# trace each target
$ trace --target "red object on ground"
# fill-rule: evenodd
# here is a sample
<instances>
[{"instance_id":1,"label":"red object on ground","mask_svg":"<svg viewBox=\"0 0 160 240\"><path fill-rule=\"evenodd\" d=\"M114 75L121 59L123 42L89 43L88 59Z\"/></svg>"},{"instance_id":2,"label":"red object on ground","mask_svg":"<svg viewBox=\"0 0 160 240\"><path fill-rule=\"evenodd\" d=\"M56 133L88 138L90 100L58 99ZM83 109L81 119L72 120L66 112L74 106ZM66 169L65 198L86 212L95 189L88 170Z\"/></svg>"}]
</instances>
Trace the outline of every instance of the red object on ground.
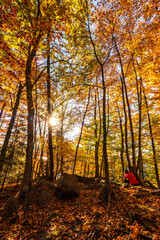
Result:
<instances>
[{"instance_id":1,"label":"red object on ground","mask_svg":"<svg viewBox=\"0 0 160 240\"><path fill-rule=\"evenodd\" d=\"M138 184L139 183L135 177L133 173L128 173L124 175L124 178L127 178L129 180L130 184Z\"/></svg>"}]
</instances>

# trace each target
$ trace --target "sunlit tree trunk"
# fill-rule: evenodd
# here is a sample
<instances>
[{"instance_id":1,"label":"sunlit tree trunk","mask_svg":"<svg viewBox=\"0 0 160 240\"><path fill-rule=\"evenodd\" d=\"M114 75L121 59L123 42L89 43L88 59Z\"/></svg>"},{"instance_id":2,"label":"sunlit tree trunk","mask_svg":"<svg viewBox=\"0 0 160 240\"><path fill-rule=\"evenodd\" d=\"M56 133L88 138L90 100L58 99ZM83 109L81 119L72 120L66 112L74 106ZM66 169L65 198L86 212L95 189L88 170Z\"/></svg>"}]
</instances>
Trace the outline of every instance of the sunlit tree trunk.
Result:
<instances>
[{"instance_id":1,"label":"sunlit tree trunk","mask_svg":"<svg viewBox=\"0 0 160 240\"><path fill-rule=\"evenodd\" d=\"M85 112L84 113L82 121L81 130L79 137L78 143L77 144L75 156L73 170L73 175L75 171L75 169L77 158L79 146L81 140L83 129L85 117L87 113L90 100L90 95L91 89L89 89L88 98L88 99Z\"/></svg>"},{"instance_id":2,"label":"sunlit tree trunk","mask_svg":"<svg viewBox=\"0 0 160 240\"><path fill-rule=\"evenodd\" d=\"M37 155L37 119L38 115L37 100L38 96L37 95L37 81L35 84L35 118L34 133L34 160L36 163ZM36 70L35 78L36 80L38 76L37 75L37 65L36 56L35 58L35 62Z\"/></svg>"},{"instance_id":3,"label":"sunlit tree trunk","mask_svg":"<svg viewBox=\"0 0 160 240\"><path fill-rule=\"evenodd\" d=\"M145 93L145 89L143 83L142 85L143 91L145 102L147 113L149 127L151 142L152 146L153 158L155 169L156 177L158 188L160 188L160 183L159 176L158 167L156 155L156 151L154 141L152 129L152 127L151 123L149 110L147 98ZM142 83L142 80L141 81Z\"/></svg>"},{"instance_id":4,"label":"sunlit tree trunk","mask_svg":"<svg viewBox=\"0 0 160 240\"><path fill-rule=\"evenodd\" d=\"M128 146L128 136L127 121L128 118L127 117L126 107L124 93L124 87L123 82L121 77L121 87L122 93L123 107L124 114L125 124L125 141L126 155L129 169L131 169L131 165L130 160Z\"/></svg>"},{"instance_id":5,"label":"sunlit tree trunk","mask_svg":"<svg viewBox=\"0 0 160 240\"><path fill-rule=\"evenodd\" d=\"M49 174L49 180L52 181L53 181L54 177L54 170L53 155L53 151L52 134L52 127L49 121L51 117L52 112L51 109L51 94L50 77L50 43L49 36L50 38L50 33L48 30L48 37L47 35L48 40L46 41L48 41L47 58L47 92L48 108L48 127L49 143L49 167L50 165Z\"/></svg>"},{"instance_id":6,"label":"sunlit tree trunk","mask_svg":"<svg viewBox=\"0 0 160 240\"><path fill-rule=\"evenodd\" d=\"M123 82L124 86L125 92L126 101L128 109L128 115L130 127L131 136L132 148L132 160L133 168L133 172L136 173L136 162L135 149L135 145L134 134L132 120L130 105L128 97L128 93L126 84L124 72L123 67L122 61L119 49L118 48L117 43L114 37L115 46L119 60L121 69L122 78L121 78Z\"/></svg>"},{"instance_id":7,"label":"sunlit tree trunk","mask_svg":"<svg viewBox=\"0 0 160 240\"><path fill-rule=\"evenodd\" d=\"M107 200L109 203L110 199L110 189L109 172L109 168L107 152L107 143L106 138L107 140L106 123L106 89L104 76L104 72L103 65L101 65L101 72L103 88L103 159L104 163L105 179L105 193L107 197Z\"/></svg>"},{"instance_id":8,"label":"sunlit tree trunk","mask_svg":"<svg viewBox=\"0 0 160 240\"><path fill-rule=\"evenodd\" d=\"M56 169L55 180L57 175L58 174L59 164L59 133L57 130L56 144Z\"/></svg>"},{"instance_id":9,"label":"sunlit tree trunk","mask_svg":"<svg viewBox=\"0 0 160 240\"><path fill-rule=\"evenodd\" d=\"M0 172L2 171L5 160L7 150L9 141L11 134L15 121L18 108L21 95L23 88L22 84L19 84L19 86L17 94L15 103L12 114L9 125L7 131L4 141L1 151L0 156Z\"/></svg>"},{"instance_id":10,"label":"sunlit tree trunk","mask_svg":"<svg viewBox=\"0 0 160 240\"><path fill-rule=\"evenodd\" d=\"M33 87L31 80L31 66L33 59L35 55L34 53L31 54L29 49L29 56L27 60L26 67L26 80L27 98L27 102L28 114L27 121L28 119L27 134L27 142L26 157L26 161L24 174L23 181L23 186L25 185L29 187L30 189L31 185L32 168L33 154L33 144L34 146L33 139L33 132L34 114L33 99L32 95Z\"/></svg>"},{"instance_id":11,"label":"sunlit tree trunk","mask_svg":"<svg viewBox=\"0 0 160 240\"><path fill-rule=\"evenodd\" d=\"M43 134L41 129L40 118L39 121L39 125L40 137L41 141L40 150L40 162L39 175L43 174L41 175L44 176L44 166L43 159L44 149L45 139L46 125L46 120L44 124Z\"/></svg>"},{"instance_id":12,"label":"sunlit tree trunk","mask_svg":"<svg viewBox=\"0 0 160 240\"><path fill-rule=\"evenodd\" d=\"M109 172L109 168L107 152L107 143L106 122L106 90L104 72L104 66L108 60L110 56L111 51L112 47L109 51L106 58L103 63L100 60L97 54L96 48L92 37L90 26L89 16L87 13L87 24L90 40L92 45L95 58L99 66L100 66L101 78L103 89L103 160L104 164L105 180L105 186L103 189L103 194L106 198L106 201L109 202L110 202L110 189Z\"/></svg>"},{"instance_id":13,"label":"sunlit tree trunk","mask_svg":"<svg viewBox=\"0 0 160 240\"><path fill-rule=\"evenodd\" d=\"M98 133L97 118L97 93L98 89L95 89L95 97L94 112L94 116L95 128L95 132L94 130L95 134L95 177L98 178L99 176L99 170L98 155L98 143L99 145L98 140Z\"/></svg>"},{"instance_id":14,"label":"sunlit tree trunk","mask_svg":"<svg viewBox=\"0 0 160 240\"><path fill-rule=\"evenodd\" d=\"M27 121L27 141L26 158L25 167L22 185L22 192L23 190L23 186L27 186L30 190L31 184L32 171L33 157L33 150L34 142L33 144L34 124L34 115L33 94L33 86L31 78L32 76L32 67L33 59L35 58L38 47L39 44L43 34L41 30L40 29L36 29L34 33L32 38L32 42L28 47L28 51L26 64L25 69L26 91L27 95L27 108L28 112ZM38 1L37 4L37 17L36 15L37 23L37 28L38 26L38 22L40 14L40 1Z\"/></svg>"},{"instance_id":15,"label":"sunlit tree trunk","mask_svg":"<svg viewBox=\"0 0 160 240\"><path fill-rule=\"evenodd\" d=\"M122 175L124 175L124 169L125 171L124 166L124 155L123 157L124 149L124 137L123 128L123 124L121 115L119 107L117 101L116 103L118 112L119 120L120 129L121 135L121 154L120 152L121 158L122 171Z\"/></svg>"},{"instance_id":16,"label":"sunlit tree trunk","mask_svg":"<svg viewBox=\"0 0 160 240\"><path fill-rule=\"evenodd\" d=\"M136 82L137 93L138 103L139 119L139 128L138 145L138 156L137 167L137 171L136 171L139 176L140 179L143 178L143 168L142 151L141 145L142 129L142 116L141 112L142 100L142 96L141 96L142 94L141 79L139 81L138 78L134 63L133 61L133 66L135 74Z\"/></svg>"}]
</instances>

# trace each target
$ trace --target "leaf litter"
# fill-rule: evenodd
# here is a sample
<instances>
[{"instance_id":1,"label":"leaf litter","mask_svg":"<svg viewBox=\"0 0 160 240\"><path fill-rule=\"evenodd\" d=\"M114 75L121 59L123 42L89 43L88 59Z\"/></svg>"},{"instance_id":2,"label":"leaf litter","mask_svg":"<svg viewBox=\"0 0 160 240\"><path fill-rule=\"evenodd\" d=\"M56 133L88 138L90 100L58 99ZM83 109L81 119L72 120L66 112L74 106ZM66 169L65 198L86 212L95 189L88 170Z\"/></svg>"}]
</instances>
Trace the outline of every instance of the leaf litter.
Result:
<instances>
[{"instance_id":1,"label":"leaf litter","mask_svg":"<svg viewBox=\"0 0 160 240\"><path fill-rule=\"evenodd\" d=\"M111 200L110 204L106 204L106 202L99 199L99 190L97 189L90 190L86 189L82 189L79 197L72 199L58 199L55 195L53 191L49 190L52 197L51 201L42 205L32 204L28 208L24 218L23 202L19 200L18 219L14 215L3 222L0 223L0 239L5 240L24 240L39 239L37 240L54 239L60 240L67 239L77 239L81 240L90 239L110 239L124 239L133 239L137 240L146 239L160 240L160 200L159 196L153 196L149 194L149 191L145 191L143 194L139 195L140 189L136 187L125 189L113 186L112 189ZM18 193L21 186L17 185L5 187L0 200L1 207L0 210L0 214L2 214L2 207L8 198Z\"/></svg>"}]
</instances>

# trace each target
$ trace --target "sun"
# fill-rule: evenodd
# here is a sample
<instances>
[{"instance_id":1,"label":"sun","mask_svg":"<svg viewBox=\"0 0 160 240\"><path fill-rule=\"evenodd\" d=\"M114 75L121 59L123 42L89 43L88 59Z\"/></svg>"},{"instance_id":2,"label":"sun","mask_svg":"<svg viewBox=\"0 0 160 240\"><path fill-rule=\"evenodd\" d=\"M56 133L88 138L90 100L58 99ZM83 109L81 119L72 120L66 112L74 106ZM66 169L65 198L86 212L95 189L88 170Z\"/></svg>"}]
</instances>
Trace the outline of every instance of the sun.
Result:
<instances>
[{"instance_id":1,"label":"sun","mask_svg":"<svg viewBox=\"0 0 160 240\"><path fill-rule=\"evenodd\" d=\"M49 121L49 123L53 126L57 125L58 123L58 118L52 117L51 117Z\"/></svg>"}]
</instances>

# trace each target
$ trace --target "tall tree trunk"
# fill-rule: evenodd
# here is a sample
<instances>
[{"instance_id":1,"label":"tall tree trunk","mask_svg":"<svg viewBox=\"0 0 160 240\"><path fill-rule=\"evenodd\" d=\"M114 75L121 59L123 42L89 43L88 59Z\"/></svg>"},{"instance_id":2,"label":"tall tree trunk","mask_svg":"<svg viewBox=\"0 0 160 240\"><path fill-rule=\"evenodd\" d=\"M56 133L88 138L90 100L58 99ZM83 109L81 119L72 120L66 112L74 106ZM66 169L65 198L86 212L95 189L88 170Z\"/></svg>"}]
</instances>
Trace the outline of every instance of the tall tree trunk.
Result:
<instances>
[{"instance_id":1,"label":"tall tree trunk","mask_svg":"<svg viewBox=\"0 0 160 240\"><path fill-rule=\"evenodd\" d=\"M0 158L0 172L2 171L5 160L7 150L9 141L13 127L15 121L16 115L18 109L20 98L23 88L22 84L19 84L19 86L17 94L15 103L12 114L9 125L4 141L1 151Z\"/></svg>"},{"instance_id":2,"label":"tall tree trunk","mask_svg":"<svg viewBox=\"0 0 160 240\"><path fill-rule=\"evenodd\" d=\"M33 137L34 131L33 133L34 119L34 115L33 96L32 97L33 89L33 85L31 79L31 68L33 60L36 55L36 52L40 41L42 37L42 31L39 30L39 32L35 31L33 38L33 45L29 45L28 50L28 55L26 65L25 75L26 81L27 101L28 116L27 120L28 124L27 129L27 141L26 158L24 174L23 179L22 187L20 195L23 193L23 187L26 186L30 189L31 185L32 170L33 158L33 145L34 147ZM40 14L40 1L38 1L37 9L38 8L39 9L37 13L37 22L38 22Z\"/></svg>"},{"instance_id":3,"label":"tall tree trunk","mask_svg":"<svg viewBox=\"0 0 160 240\"><path fill-rule=\"evenodd\" d=\"M64 161L63 145L64 139L64 125L65 115L67 107L67 104L66 106L62 105L62 115L61 122L60 137L61 142L60 145L60 150L61 154L60 159L60 169L61 175L63 175Z\"/></svg>"},{"instance_id":4,"label":"tall tree trunk","mask_svg":"<svg viewBox=\"0 0 160 240\"><path fill-rule=\"evenodd\" d=\"M109 104L109 87L107 90L107 124L106 137L106 152L107 150L107 146L108 142L107 144L108 137L109 129L110 120L109 122L110 119L109 112L110 107ZM107 163L108 161L108 151L107 153Z\"/></svg>"},{"instance_id":5,"label":"tall tree trunk","mask_svg":"<svg viewBox=\"0 0 160 240\"><path fill-rule=\"evenodd\" d=\"M125 171L124 166L124 159L123 155L124 151L124 139L123 126L122 119L119 107L117 101L116 103L118 112L119 120L120 129L121 135L121 152L120 156L121 154L121 159L122 171L122 175L124 175L124 169Z\"/></svg>"},{"instance_id":6,"label":"tall tree trunk","mask_svg":"<svg viewBox=\"0 0 160 240\"><path fill-rule=\"evenodd\" d=\"M105 186L103 190L103 193L99 195L105 196L106 201L109 203L110 201L110 189L109 172L109 168L107 152L106 141L106 104L106 90L104 74L104 66L108 60L110 56L110 55L113 45L110 49L108 53L106 58L103 63L100 60L98 56L96 51L96 47L92 38L92 37L89 20L89 15L87 12L87 25L90 38L90 39L93 49L95 57L96 60L99 65L101 70L101 74L103 89L103 159L104 163L105 179ZM87 8L88 10L88 6L86 6Z\"/></svg>"},{"instance_id":7,"label":"tall tree trunk","mask_svg":"<svg viewBox=\"0 0 160 240\"><path fill-rule=\"evenodd\" d=\"M134 63L134 60L133 62L133 66L135 74L136 82L137 93L138 101L139 120L139 128L138 145L138 158L136 170L136 173L138 173L140 179L143 178L143 170L142 153L141 145L142 129L142 116L141 112L142 100L142 95L141 97L142 93L141 80L141 78L139 82L138 79L138 78Z\"/></svg>"},{"instance_id":8,"label":"tall tree trunk","mask_svg":"<svg viewBox=\"0 0 160 240\"><path fill-rule=\"evenodd\" d=\"M34 146L33 139L33 132L34 114L33 99L32 95L33 87L31 80L31 66L33 59L35 55L33 56L32 56L29 51L29 56L26 65L26 73L25 71L26 77L26 81L27 97L28 119L27 117L28 122L27 131L28 132L27 137L27 141L26 158L25 169L24 173L23 182L23 186L28 186L29 189L31 186L32 169L33 153L33 144Z\"/></svg>"},{"instance_id":9,"label":"tall tree trunk","mask_svg":"<svg viewBox=\"0 0 160 240\"><path fill-rule=\"evenodd\" d=\"M56 142L57 140L56 145L56 169L55 180L57 175L58 174L59 164L59 135L57 130L57 133Z\"/></svg>"},{"instance_id":10,"label":"tall tree trunk","mask_svg":"<svg viewBox=\"0 0 160 240\"><path fill-rule=\"evenodd\" d=\"M147 97L146 97L144 85L142 84L144 97L145 101L145 102L147 113L149 128L151 141L153 154L153 158L155 169L156 177L158 188L160 188L160 182L159 177L158 166L157 162L156 153L154 141L153 135L151 122L150 117L148 104ZM141 81L142 82L142 78Z\"/></svg>"},{"instance_id":11,"label":"tall tree trunk","mask_svg":"<svg viewBox=\"0 0 160 240\"><path fill-rule=\"evenodd\" d=\"M104 76L104 72L103 65L101 65L101 72L103 88L103 159L104 163L105 179L105 189L104 194L105 194L107 198L107 202L110 202L110 189L109 172L109 168L107 152L107 146L106 148L107 144L106 139L107 139L106 124L106 89Z\"/></svg>"},{"instance_id":12,"label":"tall tree trunk","mask_svg":"<svg viewBox=\"0 0 160 240\"><path fill-rule=\"evenodd\" d=\"M97 119L97 91L99 90L95 89L95 99L94 112L94 116L95 128L95 132L94 130L95 134L95 178L98 178L99 176L99 171L98 156L98 134Z\"/></svg>"},{"instance_id":13,"label":"tall tree trunk","mask_svg":"<svg viewBox=\"0 0 160 240\"><path fill-rule=\"evenodd\" d=\"M83 129L85 117L87 113L90 99L90 95L91 89L89 89L88 98L88 99L85 112L84 113L82 123L81 130L78 142L77 144L75 156L73 170L73 175L75 171L75 169L77 158L79 146L81 140Z\"/></svg>"},{"instance_id":14,"label":"tall tree trunk","mask_svg":"<svg viewBox=\"0 0 160 240\"><path fill-rule=\"evenodd\" d=\"M130 126L131 135L132 147L132 160L133 168L133 172L136 173L136 163L135 148L134 134L132 120L130 105L129 101L128 96L127 88L125 78L123 67L123 66L120 53L118 48L117 43L114 37L115 46L119 59L121 70L122 76L122 80L124 85L125 91L126 100L128 109L128 114Z\"/></svg>"},{"instance_id":15,"label":"tall tree trunk","mask_svg":"<svg viewBox=\"0 0 160 240\"><path fill-rule=\"evenodd\" d=\"M39 121L39 125L40 137L41 141L40 152L41 150L40 155L40 162L39 175L43 174L41 175L44 176L44 168L43 159L44 147L45 139L46 125L46 120L44 124L43 134L42 132L40 122L40 118Z\"/></svg>"},{"instance_id":16,"label":"tall tree trunk","mask_svg":"<svg viewBox=\"0 0 160 240\"><path fill-rule=\"evenodd\" d=\"M47 92L48 108L48 126L49 142L49 161L50 165L49 178L50 181L53 181L54 177L54 170L53 155L53 151L52 134L52 127L50 123L49 124L49 120L51 117L51 112L52 114L51 107L51 94L50 77L50 41L49 39L50 35L50 31L48 31L48 48L47 52L48 50L47 57Z\"/></svg>"},{"instance_id":17,"label":"tall tree trunk","mask_svg":"<svg viewBox=\"0 0 160 240\"><path fill-rule=\"evenodd\" d=\"M34 147L33 139L33 135L34 115L33 96L32 97L33 89L33 85L31 79L31 68L33 60L36 54L37 49L42 36L42 32L40 30L37 37L36 36L36 31L34 35L34 41L35 39L33 46L30 45L28 49L28 56L26 64L25 76L26 80L27 100L28 117L27 120L28 124L27 129L27 141L26 158L24 174L23 179L22 187L21 192L23 192L23 186L27 186L30 190L31 184L32 171L33 157L33 145ZM38 8L40 7L40 3L38 0ZM39 13L37 15L37 20L38 22ZM32 47L32 51L31 49Z\"/></svg>"},{"instance_id":18,"label":"tall tree trunk","mask_svg":"<svg viewBox=\"0 0 160 240\"><path fill-rule=\"evenodd\" d=\"M121 85L122 93L123 107L125 122L125 140L126 154L128 165L129 169L131 169L131 164L129 155L128 144L128 136L127 121L127 115L125 102L124 91L124 87L123 82L121 77Z\"/></svg>"},{"instance_id":19,"label":"tall tree trunk","mask_svg":"<svg viewBox=\"0 0 160 240\"><path fill-rule=\"evenodd\" d=\"M35 84L35 119L34 134L34 160L36 163L37 155L37 119L38 115L37 100L38 96L37 95L37 81ZM36 80L38 76L37 75L37 61L35 56L35 61L36 71L35 78Z\"/></svg>"}]
</instances>

